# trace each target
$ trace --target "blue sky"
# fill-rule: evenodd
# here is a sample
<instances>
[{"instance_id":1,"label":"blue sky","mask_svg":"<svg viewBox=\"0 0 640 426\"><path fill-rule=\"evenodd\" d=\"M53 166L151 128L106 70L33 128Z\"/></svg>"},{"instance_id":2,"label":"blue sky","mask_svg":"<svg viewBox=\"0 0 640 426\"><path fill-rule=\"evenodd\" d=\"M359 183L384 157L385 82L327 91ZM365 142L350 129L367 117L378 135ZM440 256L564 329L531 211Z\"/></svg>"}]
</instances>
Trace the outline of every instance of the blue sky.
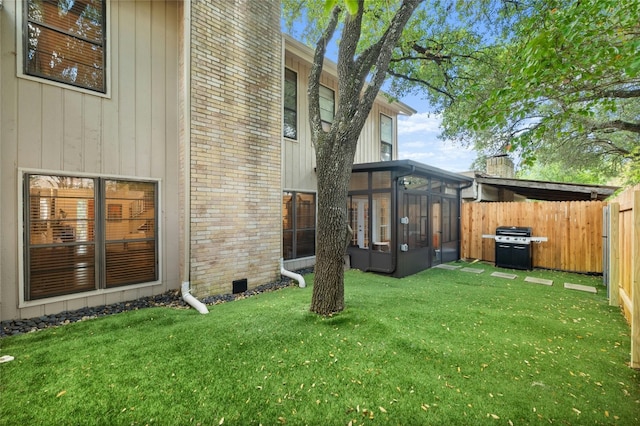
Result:
<instances>
[{"instance_id":1,"label":"blue sky","mask_svg":"<svg viewBox=\"0 0 640 426\"><path fill-rule=\"evenodd\" d=\"M441 119L439 115L428 112L427 102L417 97L409 97L401 101L419 112L410 117L398 116L398 159L409 159L452 172L463 172L471 169L471 165L477 154L472 150L458 145L450 141L445 141L438 138Z\"/></svg>"}]
</instances>

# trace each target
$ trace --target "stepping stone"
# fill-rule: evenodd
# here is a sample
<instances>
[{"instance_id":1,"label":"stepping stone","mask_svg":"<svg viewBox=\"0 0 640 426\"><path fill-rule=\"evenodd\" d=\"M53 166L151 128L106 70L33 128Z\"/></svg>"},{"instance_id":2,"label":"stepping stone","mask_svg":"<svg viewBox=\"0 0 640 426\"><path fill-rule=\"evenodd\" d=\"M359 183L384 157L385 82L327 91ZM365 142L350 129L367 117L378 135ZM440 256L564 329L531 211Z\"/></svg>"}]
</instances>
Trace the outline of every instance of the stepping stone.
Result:
<instances>
[{"instance_id":1,"label":"stepping stone","mask_svg":"<svg viewBox=\"0 0 640 426\"><path fill-rule=\"evenodd\" d=\"M483 270L485 269L474 268L466 267L459 270L461 270L461 271L473 273L479 274L485 271Z\"/></svg>"},{"instance_id":2,"label":"stepping stone","mask_svg":"<svg viewBox=\"0 0 640 426\"><path fill-rule=\"evenodd\" d=\"M553 285L553 281L551 280L538 278L530 277L527 276L524 280L526 282L534 283L539 284L550 286Z\"/></svg>"},{"instance_id":3,"label":"stepping stone","mask_svg":"<svg viewBox=\"0 0 640 426\"><path fill-rule=\"evenodd\" d=\"M564 283L564 288L569 289L583 291L591 293L597 293L597 289L595 287L576 284L568 283Z\"/></svg>"},{"instance_id":4,"label":"stepping stone","mask_svg":"<svg viewBox=\"0 0 640 426\"><path fill-rule=\"evenodd\" d=\"M455 270L459 268L461 268L461 266L450 265L446 264L440 264L433 267L436 268L444 269L449 270Z\"/></svg>"},{"instance_id":5,"label":"stepping stone","mask_svg":"<svg viewBox=\"0 0 640 426\"><path fill-rule=\"evenodd\" d=\"M508 279L513 279L517 278L517 275L513 274L498 272L495 272L491 273L491 276L503 278Z\"/></svg>"}]
</instances>

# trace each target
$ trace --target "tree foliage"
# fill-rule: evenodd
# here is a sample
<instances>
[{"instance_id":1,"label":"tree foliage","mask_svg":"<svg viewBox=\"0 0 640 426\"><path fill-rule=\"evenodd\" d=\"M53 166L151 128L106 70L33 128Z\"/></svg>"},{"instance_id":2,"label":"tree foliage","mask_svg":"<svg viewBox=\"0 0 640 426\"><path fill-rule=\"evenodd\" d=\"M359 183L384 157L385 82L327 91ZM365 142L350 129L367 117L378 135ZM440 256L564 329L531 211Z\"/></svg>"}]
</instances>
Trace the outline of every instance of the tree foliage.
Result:
<instances>
[{"instance_id":1,"label":"tree foliage","mask_svg":"<svg viewBox=\"0 0 640 426\"><path fill-rule=\"evenodd\" d=\"M453 105L444 113L445 137L471 144L485 154L509 152L520 158L529 166L537 160L545 164L558 164L567 169L601 170L603 175L614 176L625 170L631 176L640 156L640 0L621 2L614 0L583 0L579 2L558 0L532 2L526 13L521 13L513 28L513 38L492 48L493 60L486 66L471 65L477 78L463 89Z\"/></svg>"}]
</instances>

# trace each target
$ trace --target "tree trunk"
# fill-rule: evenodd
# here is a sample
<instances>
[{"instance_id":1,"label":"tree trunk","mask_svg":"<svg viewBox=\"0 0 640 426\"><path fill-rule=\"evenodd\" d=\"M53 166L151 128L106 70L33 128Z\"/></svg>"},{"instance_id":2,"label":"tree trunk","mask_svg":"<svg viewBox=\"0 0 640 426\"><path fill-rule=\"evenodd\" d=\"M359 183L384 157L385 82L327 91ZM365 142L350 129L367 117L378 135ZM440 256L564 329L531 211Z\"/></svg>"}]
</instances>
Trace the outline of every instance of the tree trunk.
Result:
<instances>
[{"instance_id":1,"label":"tree trunk","mask_svg":"<svg viewBox=\"0 0 640 426\"><path fill-rule=\"evenodd\" d=\"M357 138L343 137L336 141L325 141L321 146L332 147L327 149L320 149L317 153L318 211L315 276L312 301L310 310L321 315L329 315L342 311L344 307L344 257L347 245L347 239L351 238L348 226L347 207L348 188L356 145Z\"/></svg>"},{"instance_id":2,"label":"tree trunk","mask_svg":"<svg viewBox=\"0 0 640 426\"><path fill-rule=\"evenodd\" d=\"M348 189L358 138L386 75L393 49L397 44L404 27L421 0L404 0L384 33L377 42L372 44L357 56L357 48L361 34L365 0L358 0L358 14L345 17L338 54L339 103L330 129L327 133L323 128L319 100L319 86L327 43L333 35L340 15L340 7L333 8L329 23L317 45L309 78L309 117L313 144L316 150L318 189L318 208L315 275L312 300L310 310L321 315L330 315L344 310L344 256L350 236L347 213L347 203ZM371 78L366 88L365 84L370 74Z\"/></svg>"}]
</instances>

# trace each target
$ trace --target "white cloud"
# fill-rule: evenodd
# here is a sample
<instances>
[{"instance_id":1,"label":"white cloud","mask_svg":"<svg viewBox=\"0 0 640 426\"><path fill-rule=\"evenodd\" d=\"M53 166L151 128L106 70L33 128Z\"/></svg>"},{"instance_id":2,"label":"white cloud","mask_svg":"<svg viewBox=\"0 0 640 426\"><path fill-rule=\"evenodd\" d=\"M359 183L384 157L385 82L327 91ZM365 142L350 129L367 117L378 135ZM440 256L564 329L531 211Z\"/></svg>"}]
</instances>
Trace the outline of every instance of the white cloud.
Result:
<instances>
[{"instance_id":1,"label":"white cloud","mask_svg":"<svg viewBox=\"0 0 640 426\"><path fill-rule=\"evenodd\" d=\"M426 132L438 134L440 133L441 115L424 112L420 113L417 113L411 116L399 116L398 121L398 134L402 135L420 132Z\"/></svg>"},{"instance_id":2,"label":"white cloud","mask_svg":"<svg viewBox=\"0 0 640 426\"><path fill-rule=\"evenodd\" d=\"M399 158L412 160L453 172L460 172L469 170L476 155L473 150L458 145L451 141L445 141L438 138L440 131L441 116L424 112L410 117L398 117L398 128Z\"/></svg>"}]
</instances>

